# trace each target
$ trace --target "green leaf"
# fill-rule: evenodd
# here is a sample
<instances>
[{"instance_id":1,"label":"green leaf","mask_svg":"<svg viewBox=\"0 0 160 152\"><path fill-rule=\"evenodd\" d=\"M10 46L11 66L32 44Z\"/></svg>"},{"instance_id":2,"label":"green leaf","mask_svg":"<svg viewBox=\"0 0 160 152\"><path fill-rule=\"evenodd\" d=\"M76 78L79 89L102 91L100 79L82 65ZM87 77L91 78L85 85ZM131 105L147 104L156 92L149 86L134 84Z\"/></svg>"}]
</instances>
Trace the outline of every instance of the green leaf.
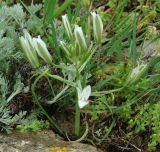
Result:
<instances>
[{"instance_id":1,"label":"green leaf","mask_svg":"<svg viewBox=\"0 0 160 152\"><path fill-rule=\"evenodd\" d=\"M47 23L51 23L54 17L55 5L56 7L57 1L55 0L46 0L44 5L45 7L45 20Z\"/></svg>"},{"instance_id":2,"label":"green leaf","mask_svg":"<svg viewBox=\"0 0 160 152\"><path fill-rule=\"evenodd\" d=\"M133 21L133 29L132 36L131 45L130 50L131 48L130 53L130 58L133 63L133 65L136 65L137 56L136 49L137 49L136 46L136 36L137 22L136 13Z\"/></svg>"},{"instance_id":3,"label":"green leaf","mask_svg":"<svg viewBox=\"0 0 160 152\"><path fill-rule=\"evenodd\" d=\"M54 14L54 17L56 17L62 14L63 11L67 9L66 8L70 5L72 0L67 0L57 9L56 10Z\"/></svg>"}]
</instances>

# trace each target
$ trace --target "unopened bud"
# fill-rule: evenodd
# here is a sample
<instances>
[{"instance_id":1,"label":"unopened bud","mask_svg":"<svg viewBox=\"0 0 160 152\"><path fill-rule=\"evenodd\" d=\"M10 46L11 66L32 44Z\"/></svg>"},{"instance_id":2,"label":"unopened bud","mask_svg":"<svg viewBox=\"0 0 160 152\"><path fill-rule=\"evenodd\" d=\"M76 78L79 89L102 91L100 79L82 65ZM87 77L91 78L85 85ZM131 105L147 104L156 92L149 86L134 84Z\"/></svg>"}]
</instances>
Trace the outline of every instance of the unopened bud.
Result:
<instances>
[{"instance_id":1,"label":"unopened bud","mask_svg":"<svg viewBox=\"0 0 160 152\"><path fill-rule=\"evenodd\" d=\"M45 43L40 37L40 36L37 38L33 38L34 43L35 47L36 50L38 54L47 64L51 64L52 62L52 57L49 52Z\"/></svg>"},{"instance_id":2,"label":"unopened bud","mask_svg":"<svg viewBox=\"0 0 160 152\"><path fill-rule=\"evenodd\" d=\"M94 37L97 42L100 43L102 37L103 27L102 19L101 19L100 15L95 13L96 12L91 12L93 23L93 25Z\"/></svg>"},{"instance_id":3,"label":"unopened bud","mask_svg":"<svg viewBox=\"0 0 160 152\"><path fill-rule=\"evenodd\" d=\"M87 48L87 46L85 38L83 33L82 28L77 25L75 25L75 27L74 34L76 39L76 43L78 44L81 49L82 50L86 50Z\"/></svg>"},{"instance_id":4,"label":"unopened bud","mask_svg":"<svg viewBox=\"0 0 160 152\"><path fill-rule=\"evenodd\" d=\"M40 64L39 63L38 57L36 52L34 46L33 40L29 33L25 30L24 31L24 37L20 37L20 42L23 50L26 55L26 56L30 63L34 68L38 68Z\"/></svg>"},{"instance_id":5,"label":"unopened bud","mask_svg":"<svg viewBox=\"0 0 160 152\"><path fill-rule=\"evenodd\" d=\"M127 83L134 83L138 81L139 80L141 79L139 78L142 78L147 70L147 66L148 68L147 64L143 64L143 63L139 65L132 70L128 78Z\"/></svg>"},{"instance_id":6,"label":"unopened bud","mask_svg":"<svg viewBox=\"0 0 160 152\"><path fill-rule=\"evenodd\" d=\"M66 14L62 16L62 19L65 30L70 40L73 38L73 34L71 28L70 22L69 22L67 14Z\"/></svg>"}]
</instances>

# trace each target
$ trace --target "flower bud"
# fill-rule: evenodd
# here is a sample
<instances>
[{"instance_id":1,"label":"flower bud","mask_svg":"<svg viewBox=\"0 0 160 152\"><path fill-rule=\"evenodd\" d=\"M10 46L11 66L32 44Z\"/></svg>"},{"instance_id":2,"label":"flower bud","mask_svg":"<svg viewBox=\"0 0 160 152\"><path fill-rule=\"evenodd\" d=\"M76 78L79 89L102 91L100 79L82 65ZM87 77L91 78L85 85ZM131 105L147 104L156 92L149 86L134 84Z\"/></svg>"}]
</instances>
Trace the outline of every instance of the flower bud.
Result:
<instances>
[{"instance_id":1,"label":"flower bud","mask_svg":"<svg viewBox=\"0 0 160 152\"><path fill-rule=\"evenodd\" d=\"M83 50L87 50L87 46L84 35L82 29L82 28L77 25L75 25L74 34L76 39L76 43L78 44L82 51Z\"/></svg>"},{"instance_id":2,"label":"flower bud","mask_svg":"<svg viewBox=\"0 0 160 152\"><path fill-rule=\"evenodd\" d=\"M73 38L73 34L71 28L70 22L69 22L67 14L66 14L62 16L62 19L65 30L70 40Z\"/></svg>"},{"instance_id":3,"label":"flower bud","mask_svg":"<svg viewBox=\"0 0 160 152\"><path fill-rule=\"evenodd\" d=\"M35 48L39 56L48 64L52 64L52 57L49 52L45 43L40 37L40 36L37 38L33 38Z\"/></svg>"},{"instance_id":4,"label":"flower bud","mask_svg":"<svg viewBox=\"0 0 160 152\"><path fill-rule=\"evenodd\" d=\"M147 70L147 66L148 68L147 64L141 64L139 65L132 70L128 78L127 83L134 83L138 81L139 79L143 77Z\"/></svg>"},{"instance_id":5,"label":"flower bud","mask_svg":"<svg viewBox=\"0 0 160 152\"><path fill-rule=\"evenodd\" d=\"M87 86L83 89L83 90L79 88L77 88L78 98L78 102L79 108L83 108L85 106L89 103L88 99L91 93L91 86L89 85Z\"/></svg>"},{"instance_id":6,"label":"flower bud","mask_svg":"<svg viewBox=\"0 0 160 152\"><path fill-rule=\"evenodd\" d=\"M63 50L64 50L68 57L70 56L70 53L69 48L68 48L66 43L62 41L60 41L61 46Z\"/></svg>"},{"instance_id":7,"label":"flower bud","mask_svg":"<svg viewBox=\"0 0 160 152\"><path fill-rule=\"evenodd\" d=\"M35 52L33 40L29 33L25 30L24 31L24 37L20 37L20 41L22 48L28 59L30 63L34 68L38 68L40 64L39 63L36 51Z\"/></svg>"},{"instance_id":8,"label":"flower bud","mask_svg":"<svg viewBox=\"0 0 160 152\"><path fill-rule=\"evenodd\" d=\"M96 12L91 12L93 23L93 25L94 37L97 42L100 43L102 35L103 29L103 25L101 17L100 18L99 14L94 13Z\"/></svg>"}]
</instances>

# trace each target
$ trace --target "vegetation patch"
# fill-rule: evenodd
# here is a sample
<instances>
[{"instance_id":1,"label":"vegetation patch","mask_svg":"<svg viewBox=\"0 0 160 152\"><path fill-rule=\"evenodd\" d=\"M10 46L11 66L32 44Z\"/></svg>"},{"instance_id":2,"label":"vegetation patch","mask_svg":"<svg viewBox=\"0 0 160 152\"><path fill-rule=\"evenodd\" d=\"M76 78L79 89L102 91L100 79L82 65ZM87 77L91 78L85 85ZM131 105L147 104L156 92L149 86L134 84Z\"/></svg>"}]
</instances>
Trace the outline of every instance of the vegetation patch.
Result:
<instances>
[{"instance_id":1,"label":"vegetation patch","mask_svg":"<svg viewBox=\"0 0 160 152\"><path fill-rule=\"evenodd\" d=\"M139 0L135 1L125 0L104 0L100 1L94 0L67 0L63 1L59 0L46 0L42 1L36 0L29 1L9 0L4 1L0 1L0 130L9 133L14 129L19 130L24 133L34 131L34 132L45 129L51 129L65 139L74 142L84 142L95 146L106 151L158 151L160 142L160 79L160 4L159 0ZM52 151L66 151L68 149L56 147Z\"/></svg>"}]
</instances>

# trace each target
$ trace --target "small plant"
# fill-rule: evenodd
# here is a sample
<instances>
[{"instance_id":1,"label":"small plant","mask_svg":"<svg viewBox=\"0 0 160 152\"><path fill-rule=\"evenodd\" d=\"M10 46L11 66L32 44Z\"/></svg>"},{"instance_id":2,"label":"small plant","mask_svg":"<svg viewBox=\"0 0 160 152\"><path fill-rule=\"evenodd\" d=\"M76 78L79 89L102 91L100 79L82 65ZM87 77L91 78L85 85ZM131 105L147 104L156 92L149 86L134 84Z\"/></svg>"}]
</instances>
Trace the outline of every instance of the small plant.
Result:
<instances>
[{"instance_id":1,"label":"small plant","mask_svg":"<svg viewBox=\"0 0 160 152\"><path fill-rule=\"evenodd\" d=\"M15 127L19 130L20 130L20 132L24 133L32 131L35 132L45 129L48 129L49 127L49 122L46 120L38 120L37 115L37 113L33 112L32 114L27 117L27 118L22 120L20 124Z\"/></svg>"},{"instance_id":2,"label":"small plant","mask_svg":"<svg viewBox=\"0 0 160 152\"><path fill-rule=\"evenodd\" d=\"M159 96L160 90L159 82L160 76L160 57L159 20L160 4L159 0L140 0L136 1L126 0L110 0L106 1L90 0L75 1L69 0L62 1L50 0L39 1L33 0L29 6L30 1L7 0L0 3L0 130L10 132L16 126L21 132L38 131L43 129L54 128L60 135L69 137L64 133L69 130L68 135L72 137L83 135L75 142L84 140L94 145L104 146L107 152L106 145L117 147L116 151L128 149L142 151L140 148L150 151L156 151L160 141L160 122L159 124L160 100ZM21 110L21 105L28 106L22 99L30 100L33 96L33 101L38 107L31 107L31 113L28 109L26 112ZM74 135L72 136L71 126L67 124L63 119L69 119L68 123L73 122L71 117L74 117ZM59 125L64 127L64 129L58 126L61 121L66 123ZM27 58L29 64L22 59ZM144 133L148 139L144 140ZM15 101L18 106L11 103ZM137 137L143 140L137 141ZM55 111L51 112L52 106ZM20 45L23 52L20 52ZM58 17L62 15L62 20ZM47 117L47 121L43 116Z\"/></svg>"},{"instance_id":3,"label":"small plant","mask_svg":"<svg viewBox=\"0 0 160 152\"><path fill-rule=\"evenodd\" d=\"M41 5L34 5L28 6L25 8L31 11L29 13L24 11L22 6L18 3L11 6L7 5L7 1L1 1L0 4L0 130L10 133L15 126L16 125L21 123L21 120L25 119L26 112L20 110L20 111L14 114L13 110L10 105L15 96L16 96L21 93L27 92L28 91L28 87L24 87L26 86L22 83L22 78L20 74L21 73L20 68L16 65L22 64L23 55L19 50L19 44L17 43L19 40L19 35L20 29L24 27L24 25L27 29L32 30L35 26L39 24L40 27L40 21L38 17L35 20L35 14L41 7Z\"/></svg>"},{"instance_id":4,"label":"small plant","mask_svg":"<svg viewBox=\"0 0 160 152\"><path fill-rule=\"evenodd\" d=\"M61 41L60 44L64 52L64 56L68 59L67 64L66 66L64 63L59 65L54 64L53 59L49 52L45 43L40 37L36 38L32 38L30 34L25 30L24 31L24 37L20 38L21 45L30 63L37 71L40 75L35 81L32 87L32 92L34 99L36 102L53 125L60 131L60 130L56 125L55 123L45 111L41 105L41 104L35 93L35 88L37 84L37 83L43 76L52 78L60 81L64 83L69 86L74 87L77 93L76 92L75 103L75 112L76 110L75 119L75 134L79 136L80 132L80 108L82 108L88 104L89 103L88 99L91 93L91 87L90 85L86 86L83 86L81 81L83 77L82 72L93 55L96 50L97 50L101 43L102 38L103 26L100 16L94 12L92 12L93 27L94 35L93 33L94 41L95 42L89 41L91 40L87 41L87 39L83 32L82 27L75 25L74 32L73 34L73 31L69 21L67 15L62 16L62 19L65 31L68 38L66 41ZM66 74L68 75L68 79L60 77L61 76L51 74L51 72L49 72L49 69L43 70L39 68L41 66L39 60L38 56L40 56L45 62L47 64L54 67L55 68L59 68L63 71L64 70L66 70ZM67 65L70 65L74 68L70 68ZM48 103L52 104L52 102Z\"/></svg>"},{"instance_id":5,"label":"small plant","mask_svg":"<svg viewBox=\"0 0 160 152\"><path fill-rule=\"evenodd\" d=\"M21 122L26 114L26 112L24 111L22 111L16 114L13 114L11 109L9 105L12 99L18 94L24 91L25 90L24 86L21 82L20 79L17 79L17 81L15 85L14 84L14 89L12 93L11 93L9 97L8 98L8 93L10 92L8 87L9 87L7 82L5 78L1 74L0 76L0 130L3 131L7 131L5 132L10 133L14 126L21 123Z\"/></svg>"}]
</instances>

